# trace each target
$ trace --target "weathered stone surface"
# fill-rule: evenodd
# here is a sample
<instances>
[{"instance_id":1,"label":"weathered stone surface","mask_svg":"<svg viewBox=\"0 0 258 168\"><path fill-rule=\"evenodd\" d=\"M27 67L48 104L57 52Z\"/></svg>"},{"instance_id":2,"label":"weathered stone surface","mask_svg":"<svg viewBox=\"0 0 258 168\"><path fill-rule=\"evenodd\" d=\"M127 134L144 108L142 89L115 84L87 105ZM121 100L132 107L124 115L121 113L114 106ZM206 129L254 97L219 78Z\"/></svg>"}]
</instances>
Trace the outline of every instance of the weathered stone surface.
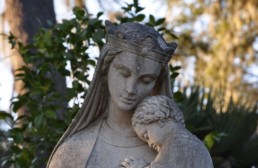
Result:
<instances>
[{"instance_id":1,"label":"weathered stone surface","mask_svg":"<svg viewBox=\"0 0 258 168\"><path fill-rule=\"evenodd\" d=\"M127 159L122 162L122 165L127 168L137 167L158 168L212 168L213 166L211 158L208 151L205 147L203 143L195 136L185 129L184 125L183 118L181 111L177 108L175 102L165 96L155 96L151 97L148 97L143 100L136 109L132 119L133 126L135 131L140 138L148 143L150 147L158 151L158 154L153 162L149 166L141 165L143 162L138 163L140 158L135 159L133 158Z\"/></svg>"},{"instance_id":2,"label":"weathered stone surface","mask_svg":"<svg viewBox=\"0 0 258 168\"><path fill-rule=\"evenodd\" d=\"M50 158L48 163L48 167L53 168L75 167L100 168L116 168L120 166L124 167L122 163L128 163L127 161L123 162L124 159L130 157L137 158L137 163L145 166L151 163L156 163L157 158L166 158L169 156L165 152L157 154L155 150L149 148L147 143L137 136L132 126L131 120L135 109L140 102L146 97L150 95L164 95L171 98L170 82L167 64L178 45L175 43L166 43L160 34L153 29L137 23L127 23L116 26L107 21L106 26L107 35L106 40L107 42L102 49L100 55L93 79L89 88L82 107L67 130L59 141ZM188 143L188 139L192 140L194 145L198 148L199 141L194 139L188 138L191 134L185 134L178 131L175 136L179 139L186 139L182 142ZM178 144L173 146L180 153L185 153L186 148L179 149L185 144ZM173 108L178 109L175 104Z\"/></svg>"}]
</instances>

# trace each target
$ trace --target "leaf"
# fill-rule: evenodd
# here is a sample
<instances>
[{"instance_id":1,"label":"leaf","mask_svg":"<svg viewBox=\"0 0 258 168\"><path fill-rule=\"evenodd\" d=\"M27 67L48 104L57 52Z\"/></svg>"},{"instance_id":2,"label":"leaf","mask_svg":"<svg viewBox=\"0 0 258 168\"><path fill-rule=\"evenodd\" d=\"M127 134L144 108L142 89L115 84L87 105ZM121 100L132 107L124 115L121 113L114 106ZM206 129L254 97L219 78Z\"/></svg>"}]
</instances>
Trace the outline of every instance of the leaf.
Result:
<instances>
[{"instance_id":1,"label":"leaf","mask_svg":"<svg viewBox=\"0 0 258 168\"><path fill-rule=\"evenodd\" d=\"M212 133L207 134L204 139L204 142L206 146L210 151L211 149L215 143L216 142L220 142L222 139L223 138L228 136L228 134L221 132L222 133L214 132L210 132Z\"/></svg>"},{"instance_id":2,"label":"leaf","mask_svg":"<svg viewBox=\"0 0 258 168\"><path fill-rule=\"evenodd\" d=\"M183 94L179 91L178 91L173 94L173 98L174 98L176 102L178 102L182 101L184 97L183 98Z\"/></svg>"},{"instance_id":3,"label":"leaf","mask_svg":"<svg viewBox=\"0 0 258 168\"><path fill-rule=\"evenodd\" d=\"M169 65L169 70L172 71L173 71L173 67L170 63Z\"/></svg>"},{"instance_id":4,"label":"leaf","mask_svg":"<svg viewBox=\"0 0 258 168\"><path fill-rule=\"evenodd\" d=\"M174 79L180 74L178 72L174 72L171 74L171 78Z\"/></svg>"},{"instance_id":5,"label":"leaf","mask_svg":"<svg viewBox=\"0 0 258 168\"><path fill-rule=\"evenodd\" d=\"M11 150L15 153L18 154L22 151L19 147L15 146L11 146Z\"/></svg>"},{"instance_id":6,"label":"leaf","mask_svg":"<svg viewBox=\"0 0 258 168\"><path fill-rule=\"evenodd\" d=\"M151 24L155 25L155 19L153 15L151 15L150 14L149 19L151 23Z\"/></svg>"},{"instance_id":7,"label":"leaf","mask_svg":"<svg viewBox=\"0 0 258 168\"><path fill-rule=\"evenodd\" d=\"M159 28L158 29L159 32L162 32L167 29L165 27L161 27Z\"/></svg>"},{"instance_id":8,"label":"leaf","mask_svg":"<svg viewBox=\"0 0 258 168\"><path fill-rule=\"evenodd\" d=\"M165 22L165 18L162 18L157 20L156 25L160 25Z\"/></svg>"},{"instance_id":9,"label":"leaf","mask_svg":"<svg viewBox=\"0 0 258 168\"><path fill-rule=\"evenodd\" d=\"M209 149L207 150L211 150L211 148L212 148L214 144L214 140L213 135L215 133L209 133L209 134L205 136L204 141L205 146Z\"/></svg>"},{"instance_id":10,"label":"leaf","mask_svg":"<svg viewBox=\"0 0 258 168\"><path fill-rule=\"evenodd\" d=\"M70 71L66 69L63 69L63 68L58 71L64 76L70 76Z\"/></svg>"},{"instance_id":11,"label":"leaf","mask_svg":"<svg viewBox=\"0 0 258 168\"><path fill-rule=\"evenodd\" d=\"M105 34L104 30L98 30L97 32L92 35L94 36L92 36L94 41L97 43L103 42L102 41L102 39L104 39Z\"/></svg>"},{"instance_id":12,"label":"leaf","mask_svg":"<svg viewBox=\"0 0 258 168\"><path fill-rule=\"evenodd\" d=\"M163 32L171 36L172 38L177 39L178 39L177 35L176 35L170 31L169 30L165 30L165 32Z\"/></svg>"},{"instance_id":13,"label":"leaf","mask_svg":"<svg viewBox=\"0 0 258 168\"><path fill-rule=\"evenodd\" d=\"M88 63L89 65L96 66L96 62L94 60L90 59L89 58Z\"/></svg>"},{"instance_id":14,"label":"leaf","mask_svg":"<svg viewBox=\"0 0 258 168\"><path fill-rule=\"evenodd\" d=\"M12 115L4 111L0 111L0 119L4 119L8 118L13 119Z\"/></svg>"},{"instance_id":15,"label":"leaf","mask_svg":"<svg viewBox=\"0 0 258 168\"><path fill-rule=\"evenodd\" d=\"M133 0L133 5L134 7L138 7L138 0Z\"/></svg>"},{"instance_id":16,"label":"leaf","mask_svg":"<svg viewBox=\"0 0 258 168\"><path fill-rule=\"evenodd\" d=\"M46 117L55 119L56 117L55 111L51 110L48 110L44 113Z\"/></svg>"},{"instance_id":17,"label":"leaf","mask_svg":"<svg viewBox=\"0 0 258 168\"><path fill-rule=\"evenodd\" d=\"M23 73L19 73L14 75L16 76L14 77L24 77L26 75Z\"/></svg>"},{"instance_id":18,"label":"leaf","mask_svg":"<svg viewBox=\"0 0 258 168\"><path fill-rule=\"evenodd\" d=\"M174 71L178 70L182 68L181 66L174 66L173 68L172 66L172 71Z\"/></svg>"},{"instance_id":19,"label":"leaf","mask_svg":"<svg viewBox=\"0 0 258 168\"><path fill-rule=\"evenodd\" d=\"M27 115L23 115L19 116L16 120L16 121L21 120L28 117Z\"/></svg>"},{"instance_id":20,"label":"leaf","mask_svg":"<svg viewBox=\"0 0 258 168\"><path fill-rule=\"evenodd\" d=\"M74 13L77 19L78 18L80 20L84 17L85 13L85 12L82 8L78 7L75 7L73 10Z\"/></svg>"},{"instance_id":21,"label":"leaf","mask_svg":"<svg viewBox=\"0 0 258 168\"><path fill-rule=\"evenodd\" d=\"M137 13L141 11L145 9L142 7L136 6L138 7L134 7L136 8L136 13Z\"/></svg>"},{"instance_id":22,"label":"leaf","mask_svg":"<svg viewBox=\"0 0 258 168\"><path fill-rule=\"evenodd\" d=\"M34 120L34 123L36 127L40 127L43 123L44 118L42 114L39 114L41 115L36 116Z\"/></svg>"},{"instance_id":23,"label":"leaf","mask_svg":"<svg viewBox=\"0 0 258 168\"><path fill-rule=\"evenodd\" d=\"M98 18L104 14L103 12L98 12L97 14L97 18Z\"/></svg>"},{"instance_id":24,"label":"leaf","mask_svg":"<svg viewBox=\"0 0 258 168\"><path fill-rule=\"evenodd\" d=\"M11 45L11 49L13 49L15 47L16 43L16 38L10 31L10 35L8 37L8 41Z\"/></svg>"},{"instance_id":25,"label":"leaf","mask_svg":"<svg viewBox=\"0 0 258 168\"><path fill-rule=\"evenodd\" d=\"M144 20L145 16L144 14L140 14L136 16L135 20L138 21L139 21L139 22Z\"/></svg>"},{"instance_id":26,"label":"leaf","mask_svg":"<svg viewBox=\"0 0 258 168\"><path fill-rule=\"evenodd\" d=\"M129 6L125 7L122 7L122 9L126 12L131 10L131 7Z\"/></svg>"},{"instance_id":27,"label":"leaf","mask_svg":"<svg viewBox=\"0 0 258 168\"><path fill-rule=\"evenodd\" d=\"M22 101L21 103L20 99L19 101L13 102L13 111L16 112L24 105Z\"/></svg>"}]
</instances>

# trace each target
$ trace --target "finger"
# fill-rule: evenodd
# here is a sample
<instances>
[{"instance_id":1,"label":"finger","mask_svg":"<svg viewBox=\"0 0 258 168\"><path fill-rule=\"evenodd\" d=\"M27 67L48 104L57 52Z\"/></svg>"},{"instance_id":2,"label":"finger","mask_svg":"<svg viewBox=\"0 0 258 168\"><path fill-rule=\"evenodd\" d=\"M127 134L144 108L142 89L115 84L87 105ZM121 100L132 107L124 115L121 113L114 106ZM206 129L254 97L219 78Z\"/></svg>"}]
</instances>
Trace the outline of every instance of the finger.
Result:
<instances>
[{"instance_id":1,"label":"finger","mask_svg":"<svg viewBox=\"0 0 258 168\"><path fill-rule=\"evenodd\" d=\"M131 162L133 160L131 158L127 158L123 160L126 162Z\"/></svg>"},{"instance_id":2,"label":"finger","mask_svg":"<svg viewBox=\"0 0 258 168\"><path fill-rule=\"evenodd\" d=\"M130 164L128 162L124 161L121 163L122 166L129 167Z\"/></svg>"}]
</instances>

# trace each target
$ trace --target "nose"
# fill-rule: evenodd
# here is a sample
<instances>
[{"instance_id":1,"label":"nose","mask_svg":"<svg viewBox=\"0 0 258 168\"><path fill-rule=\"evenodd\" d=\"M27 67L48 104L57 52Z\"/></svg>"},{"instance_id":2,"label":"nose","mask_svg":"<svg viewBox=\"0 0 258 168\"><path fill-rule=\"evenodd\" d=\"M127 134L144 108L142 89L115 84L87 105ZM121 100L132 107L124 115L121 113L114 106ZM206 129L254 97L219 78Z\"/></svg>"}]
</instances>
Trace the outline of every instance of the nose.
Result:
<instances>
[{"instance_id":1,"label":"nose","mask_svg":"<svg viewBox=\"0 0 258 168\"><path fill-rule=\"evenodd\" d=\"M136 94L136 79L132 78L127 81L126 89L127 93L131 95Z\"/></svg>"}]
</instances>

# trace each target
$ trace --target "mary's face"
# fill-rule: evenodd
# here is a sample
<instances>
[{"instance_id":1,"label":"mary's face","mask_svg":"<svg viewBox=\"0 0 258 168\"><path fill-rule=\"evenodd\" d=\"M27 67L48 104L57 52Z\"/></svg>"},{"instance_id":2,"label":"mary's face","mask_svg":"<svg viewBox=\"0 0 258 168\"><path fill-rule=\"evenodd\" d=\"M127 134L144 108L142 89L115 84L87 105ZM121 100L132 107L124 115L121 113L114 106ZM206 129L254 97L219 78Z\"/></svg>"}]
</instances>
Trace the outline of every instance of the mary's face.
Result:
<instances>
[{"instance_id":1,"label":"mary's face","mask_svg":"<svg viewBox=\"0 0 258 168\"><path fill-rule=\"evenodd\" d=\"M111 64L108 73L108 83L109 89L113 103L121 110L126 111L134 110L138 103L145 97L151 93L155 84L157 78L160 73L161 69L161 65L154 61L132 53L126 51L121 53L117 55Z\"/></svg>"}]
</instances>

